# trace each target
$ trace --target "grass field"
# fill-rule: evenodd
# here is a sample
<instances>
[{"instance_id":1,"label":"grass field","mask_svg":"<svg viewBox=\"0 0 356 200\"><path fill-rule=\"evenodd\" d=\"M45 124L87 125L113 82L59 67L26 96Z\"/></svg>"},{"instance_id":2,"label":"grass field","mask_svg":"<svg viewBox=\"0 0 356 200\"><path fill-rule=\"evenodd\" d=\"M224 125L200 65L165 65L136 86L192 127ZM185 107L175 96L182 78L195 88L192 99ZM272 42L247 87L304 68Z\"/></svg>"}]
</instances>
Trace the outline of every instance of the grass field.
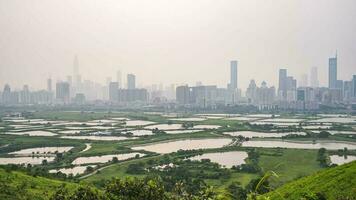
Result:
<instances>
[{"instance_id":1,"label":"grass field","mask_svg":"<svg viewBox=\"0 0 356 200\"><path fill-rule=\"evenodd\" d=\"M274 200L285 199L351 199L356 199L356 161L350 163L333 168L321 171L310 176L306 177L300 179L287 184L283 186L272 192L265 194L264 196Z\"/></svg>"},{"instance_id":2,"label":"grass field","mask_svg":"<svg viewBox=\"0 0 356 200\"><path fill-rule=\"evenodd\" d=\"M259 164L265 172L272 170L278 174L279 178L273 178L271 181L273 186L275 187L292 180L297 178L315 173L317 171L322 169L319 164L317 160L317 150L311 150L289 149L283 149L281 156L267 155L261 155L259 160Z\"/></svg>"}]
</instances>

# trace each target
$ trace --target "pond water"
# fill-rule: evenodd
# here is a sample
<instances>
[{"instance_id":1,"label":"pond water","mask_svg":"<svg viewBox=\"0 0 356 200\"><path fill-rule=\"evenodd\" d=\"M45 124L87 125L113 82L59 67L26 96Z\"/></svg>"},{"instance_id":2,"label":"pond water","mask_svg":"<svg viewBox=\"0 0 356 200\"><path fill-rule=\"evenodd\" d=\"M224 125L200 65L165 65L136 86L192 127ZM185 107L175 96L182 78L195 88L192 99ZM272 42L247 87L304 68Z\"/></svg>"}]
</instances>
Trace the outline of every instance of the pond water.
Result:
<instances>
[{"instance_id":1,"label":"pond water","mask_svg":"<svg viewBox=\"0 0 356 200\"><path fill-rule=\"evenodd\" d=\"M84 126L77 126L79 127L75 126L71 126L73 127L66 127L67 129L78 130L82 130L89 129L92 127Z\"/></svg>"},{"instance_id":2,"label":"pond water","mask_svg":"<svg viewBox=\"0 0 356 200\"><path fill-rule=\"evenodd\" d=\"M14 125L10 125L10 127L12 127L16 129L20 129L31 128L35 127L35 126L20 124L16 124Z\"/></svg>"},{"instance_id":3,"label":"pond water","mask_svg":"<svg viewBox=\"0 0 356 200\"><path fill-rule=\"evenodd\" d=\"M217 129L221 127L222 126L216 125L196 125L192 128L197 129Z\"/></svg>"},{"instance_id":4,"label":"pond water","mask_svg":"<svg viewBox=\"0 0 356 200\"><path fill-rule=\"evenodd\" d=\"M294 123L305 121L305 119L289 118L275 118L271 119L265 119L260 121L263 122L279 122L283 123L288 122L296 122Z\"/></svg>"},{"instance_id":5,"label":"pond water","mask_svg":"<svg viewBox=\"0 0 356 200\"><path fill-rule=\"evenodd\" d=\"M131 133L135 136L142 136L149 135L153 135L152 130L129 130L131 131L126 131Z\"/></svg>"},{"instance_id":6,"label":"pond water","mask_svg":"<svg viewBox=\"0 0 356 200\"><path fill-rule=\"evenodd\" d=\"M179 150L186 150L201 149L214 148L218 148L222 147L231 143L232 141L231 139L223 138L216 138L214 139L197 139L195 140L191 139L174 141L159 143L152 144L148 145L134 147L131 149L140 150L144 150L159 153L170 153L175 152Z\"/></svg>"},{"instance_id":7,"label":"pond water","mask_svg":"<svg viewBox=\"0 0 356 200\"><path fill-rule=\"evenodd\" d=\"M356 160L356 156L349 155L345 157L344 156L332 155L331 154L330 159L331 163L335 164L340 165L351 162L355 160Z\"/></svg>"},{"instance_id":8,"label":"pond water","mask_svg":"<svg viewBox=\"0 0 356 200\"><path fill-rule=\"evenodd\" d=\"M181 121L203 121L207 119L203 118L200 118L193 117L189 118L174 118L170 120Z\"/></svg>"},{"instance_id":9,"label":"pond water","mask_svg":"<svg viewBox=\"0 0 356 200\"><path fill-rule=\"evenodd\" d=\"M37 136L54 136L58 134L56 134L51 132L45 131L25 131L23 132L7 132L4 134L18 135L22 135Z\"/></svg>"},{"instance_id":10,"label":"pond water","mask_svg":"<svg viewBox=\"0 0 356 200\"><path fill-rule=\"evenodd\" d=\"M28 164L35 165L42 164L43 159L44 160L47 160L47 162L51 162L54 161L55 157L44 157L40 156L42 157L18 157L4 158L0 158L0 165L15 164L23 164L27 165Z\"/></svg>"},{"instance_id":11,"label":"pond water","mask_svg":"<svg viewBox=\"0 0 356 200\"><path fill-rule=\"evenodd\" d=\"M89 165L87 166L76 166L71 168L67 168L55 169L49 170L49 173L56 173L60 172L66 174L66 175L73 174L74 176L79 174L83 174L86 170L88 166L93 167L93 168L97 166L95 165Z\"/></svg>"},{"instance_id":12,"label":"pond water","mask_svg":"<svg viewBox=\"0 0 356 200\"><path fill-rule=\"evenodd\" d=\"M144 128L151 129L156 129L156 128L160 130L170 130L185 129L182 126L182 124L159 124L155 125L151 125Z\"/></svg>"},{"instance_id":13,"label":"pond water","mask_svg":"<svg viewBox=\"0 0 356 200\"><path fill-rule=\"evenodd\" d=\"M61 136L61 138L68 139L73 139L86 140L90 140L107 141L118 141L132 139L137 139L135 138L130 138L122 136Z\"/></svg>"},{"instance_id":14,"label":"pond water","mask_svg":"<svg viewBox=\"0 0 356 200\"><path fill-rule=\"evenodd\" d=\"M248 154L246 152L242 151L233 151L229 152L224 152L212 153L208 153L196 156L190 158L188 159L195 160L210 159L211 162L214 162L219 164L227 168L232 168L230 167L243 164L246 162L244 161L248 156Z\"/></svg>"},{"instance_id":15,"label":"pond water","mask_svg":"<svg viewBox=\"0 0 356 200\"><path fill-rule=\"evenodd\" d=\"M74 147L40 147L36 148L29 148L20 150L18 151L8 153L11 154L32 154L33 151L36 155L38 151L41 154L53 153L57 152L60 153L66 152L72 149Z\"/></svg>"},{"instance_id":16,"label":"pond water","mask_svg":"<svg viewBox=\"0 0 356 200\"><path fill-rule=\"evenodd\" d=\"M251 124L260 125L268 125L266 124L274 125L280 127L294 126L298 126L299 124L300 123L292 122L268 122L258 121L254 121L256 122L251 122Z\"/></svg>"},{"instance_id":17,"label":"pond water","mask_svg":"<svg viewBox=\"0 0 356 200\"><path fill-rule=\"evenodd\" d=\"M191 130L174 130L164 131L168 134L180 134L189 133L193 133L202 131L204 130L193 129Z\"/></svg>"},{"instance_id":18,"label":"pond water","mask_svg":"<svg viewBox=\"0 0 356 200\"><path fill-rule=\"evenodd\" d=\"M237 131L235 132L225 132L222 134L227 134L233 136L237 136L241 135L241 136L249 138L256 137L280 137L285 136L290 134L305 135L307 134L303 132L286 132L282 133L270 132L262 132L244 131Z\"/></svg>"},{"instance_id":19,"label":"pond water","mask_svg":"<svg viewBox=\"0 0 356 200\"><path fill-rule=\"evenodd\" d=\"M64 134L77 134L81 132L80 130L65 130L63 131L59 131L59 133Z\"/></svg>"},{"instance_id":20,"label":"pond water","mask_svg":"<svg viewBox=\"0 0 356 200\"><path fill-rule=\"evenodd\" d=\"M112 120L121 121L126 121L131 120L129 118L121 117L114 117L116 118L111 118Z\"/></svg>"},{"instance_id":21,"label":"pond water","mask_svg":"<svg viewBox=\"0 0 356 200\"><path fill-rule=\"evenodd\" d=\"M331 134L347 134L352 135L356 134L356 131L327 131Z\"/></svg>"},{"instance_id":22,"label":"pond water","mask_svg":"<svg viewBox=\"0 0 356 200\"><path fill-rule=\"evenodd\" d=\"M325 125L310 125L308 126L302 126L303 129L311 130L314 129L328 129L332 127L333 126Z\"/></svg>"},{"instance_id":23,"label":"pond water","mask_svg":"<svg viewBox=\"0 0 356 200\"><path fill-rule=\"evenodd\" d=\"M113 119L109 120L107 119L103 119L101 120L97 120L89 121L89 123L97 123L101 124L106 123L117 123L117 120L111 120Z\"/></svg>"},{"instance_id":24,"label":"pond water","mask_svg":"<svg viewBox=\"0 0 356 200\"><path fill-rule=\"evenodd\" d=\"M327 122L334 123L356 123L356 119L350 117L346 118L337 117L334 117L330 118L325 118L313 120L308 121L314 123L323 123Z\"/></svg>"},{"instance_id":25,"label":"pond water","mask_svg":"<svg viewBox=\"0 0 356 200\"><path fill-rule=\"evenodd\" d=\"M129 120L131 121L126 121L126 126L144 126L155 123L155 122L140 120Z\"/></svg>"},{"instance_id":26,"label":"pond water","mask_svg":"<svg viewBox=\"0 0 356 200\"><path fill-rule=\"evenodd\" d=\"M92 126L87 128L91 129L106 130L112 129L115 127L109 126Z\"/></svg>"},{"instance_id":27,"label":"pond water","mask_svg":"<svg viewBox=\"0 0 356 200\"><path fill-rule=\"evenodd\" d=\"M261 118L272 118L273 115L271 114L250 114L245 116L248 116L246 117ZM274 115L275 117L279 117L281 115Z\"/></svg>"},{"instance_id":28,"label":"pond water","mask_svg":"<svg viewBox=\"0 0 356 200\"><path fill-rule=\"evenodd\" d=\"M233 117L224 119L226 120L230 120L245 121L252 121L260 119L261 118L257 118L249 117L240 116L238 117Z\"/></svg>"},{"instance_id":29,"label":"pond water","mask_svg":"<svg viewBox=\"0 0 356 200\"><path fill-rule=\"evenodd\" d=\"M255 147L274 148L278 147L285 148L308 149L317 149L324 148L332 150L340 149L344 149L344 147L348 148L349 149L356 149L356 143L337 142L331 141L319 141L314 144L315 143L309 142L299 142L271 140L270 141L266 140L256 141L258 140L251 140L249 141L243 142L242 146L247 147Z\"/></svg>"},{"instance_id":30,"label":"pond water","mask_svg":"<svg viewBox=\"0 0 356 200\"><path fill-rule=\"evenodd\" d=\"M126 160L132 158L136 158L134 157L138 154L140 158L146 154L136 153L128 153L126 154L120 154L106 155L100 156L82 157L76 158L72 163L72 164L77 165L95 163L105 163L111 161L112 161L113 157L117 157L119 161Z\"/></svg>"}]
</instances>

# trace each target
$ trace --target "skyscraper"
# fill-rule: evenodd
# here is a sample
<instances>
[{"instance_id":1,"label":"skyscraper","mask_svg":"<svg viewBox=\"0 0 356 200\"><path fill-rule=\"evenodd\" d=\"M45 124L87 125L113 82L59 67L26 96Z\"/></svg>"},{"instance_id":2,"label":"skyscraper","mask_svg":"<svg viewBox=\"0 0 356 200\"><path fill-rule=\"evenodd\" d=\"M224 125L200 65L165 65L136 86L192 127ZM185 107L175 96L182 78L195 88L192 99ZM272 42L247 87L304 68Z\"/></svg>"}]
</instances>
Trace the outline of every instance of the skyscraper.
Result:
<instances>
[{"instance_id":1,"label":"skyscraper","mask_svg":"<svg viewBox=\"0 0 356 200\"><path fill-rule=\"evenodd\" d=\"M356 75L353 75L352 84L351 89L352 87L352 97L356 99Z\"/></svg>"},{"instance_id":2,"label":"skyscraper","mask_svg":"<svg viewBox=\"0 0 356 200\"><path fill-rule=\"evenodd\" d=\"M310 83L311 87L315 88L318 87L319 87L318 72L318 68L316 67L312 67L311 70L310 79Z\"/></svg>"},{"instance_id":3,"label":"skyscraper","mask_svg":"<svg viewBox=\"0 0 356 200\"><path fill-rule=\"evenodd\" d=\"M11 90L10 85L6 84L4 87L4 89L2 95L2 100L4 104L10 104L11 102Z\"/></svg>"},{"instance_id":4,"label":"skyscraper","mask_svg":"<svg viewBox=\"0 0 356 200\"><path fill-rule=\"evenodd\" d=\"M234 60L233 59L230 63L230 81L229 86L228 88L232 90L236 90L238 87L238 71L237 67L238 65L238 61Z\"/></svg>"},{"instance_id":5,"label":"skyscraper","mask_svg":"<svg viewBox=\"0 0 356 200\"><path fill-rule=\"evenodd\" d=\"M56 98L59 102L64 103L66 104L70 102L70 86L68 82L59 82L57 83L56 84Z\"/></svg>"},{"instance_id":6,"label":"skyscraper","mask_svg":"<svg viewBox=\"0 0 356 200\"><path fill-rule=\"evenodd\" d=\"M336 57L329 58L329 77L328 84L329 82L328 87L333 89L337 88L337 55L334 56Z\"/></svg>"},{"instance_id":7,"label":"skyscraper","mask_svg":"<svg viewBox=\"0 0 356 200\"><path fill-rule=\"evenodd\" d=\"M123 88L122 81L122 74L120 70L118 70L117 73L117 80L116 80L118 83L119 88Z\"/></svg>"},{"instance_id":8,"label":"skyscraper","mask_svg":"<svg viewBox=\"0 0 356 200\"><path fill-rule=\"evenodd\" d=\"M128 74L127 77L127 89L134 89L136 88L135 79L135 75L133 74Z\"/></svg>"},{"instance_id":9,"label":"skyscraper","mask_svg":"<svg viewBox=\"0 0 356 200\"><path fill-rule=\"evenodd\" d=\"M52 92L52 80L53 79L49 78L47 80L47 90L48 92Z\"/></svg>"},{"instance_id":10,"label":"skyscraper","mask_svg":"<svg viewBox=\"0 0 356 200\"><path fill-rule=\"evenodd\" d=\"M119 86L118 82L110 82L109 87L109 100L112 102L114 102L118 101L118 92Z\"/></svg>"},{"instance_id":11,"label":"skyscraper","mask_svg":"<svg viewBox=\"0 0 356 200\"><path fill-rule=\"evenodd\" d=\"M287 69L279 69L279 84L278 93L282 95L284 97L285 97L287 88L286 87L287 73Z\"/></svg>"}]
</instances>

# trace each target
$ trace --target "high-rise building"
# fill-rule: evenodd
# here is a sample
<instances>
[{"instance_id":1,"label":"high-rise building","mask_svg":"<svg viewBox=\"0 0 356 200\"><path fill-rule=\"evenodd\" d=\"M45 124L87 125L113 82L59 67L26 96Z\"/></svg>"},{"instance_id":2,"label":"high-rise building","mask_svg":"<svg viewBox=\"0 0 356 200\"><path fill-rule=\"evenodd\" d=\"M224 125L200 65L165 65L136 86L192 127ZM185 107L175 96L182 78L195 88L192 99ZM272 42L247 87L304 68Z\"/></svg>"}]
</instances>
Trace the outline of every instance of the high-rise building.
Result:
<instances>
[{"instance_id":1,"label":"high-rise building","mask_svg":"<svg viewBox=\"0 0 356 200\"><path fill-rule=\"evenodd\" d=\"M23 88L23 89L20 93L20 103L25 104L29 104L30 102L30 93L28 85L24 85Z\"/></svg>"},{"instance_id":2,"label":"high-rise building","mask_svg":"<svg viewBox=\"0 0 356 200\"><path fill-rule=\"evenodd\" d=\"M190 89L188 85L183 85L185 86L180 86L176 87L176 99L177 103L182 105L189 104L190 100Z\"/></svg>"},{"instance_id":3,"label":"high-rise building","mask_svg":"<svg viewBox=\"0 0 356 200\"><path fill-rule=\"evenodd\" d=\"M285 97L287 88L286 87L287 71L287 69L279 69L279 87L278 89L279 93L282 93L282 96Z\"/></svg>"},{"instance_id":4,"label":"high-rise building","mask_svg":"<svg viewBox=\"0 0 356 200\"><path fill-rule=\"evenodd\" d=\"M127 89L135 89L136 87L136 80L135 80L136 78L134 74L127 74Z\"/></svg>"},{"instance_id":5,"label":"high-rise building","mask_svg":"<svg viewBox=\"0 0 356 200\"><path fill-rule=\"evenodd\" d=\"M328 81L329 85L328 83L329 88L333 89L337 88L337 55L334 56L336 57L329 58L329 77Z\"/></svg>"},{"instance_id":6,"label":"high-rise building","mask_svg":"<svg viewBox=\"0 0 356 200\"><path fill-rule=\"evenodd\" d=\"M236 90L238 87L238 61L234 60L233 59L230 63L230 80L229 87L227 87L231 90Z\"/></svg>"},{"instance_id":7,"label":"high-rise building","mask_svg":"<svg viewBox=\"0 0 356 200\"><path fill-rule=\"evenodd\" d=\"M61 103L68 104L70 101L70 86L68 82L57 82L56 85L56 99Z\"/></svg>"},{"instance_id":8,"label":"high-rise building","mask_svg":"<svg viewBox=\"0 0 356 200\"><path fill-rule=\"evenodd\" d=\"M112 102L117 102L118 100L118 92L119 86L118 82L111 82L109 85L109 100Z\"/></svg>"},{"instance_id":9,"label":"high-rise building","mask_svg":"<svg viewBox=\"0 0 356 200\"><path fill-rule=\"evenodd\" d=\"M4 87L4 89L2 95L2 102L5 104L11 104L11 90L10 85L6 84Z\"/></svg>"},{"instance_id":10,"label":"high-rise building","mask_svg":"<svg viewBox=\"0 0 356 200\"><path fill-rule=\"evenodd\" d=\"M122 81L122 74L120 70L118 70L117 73L117 80L116 80L118 83L119 88L123 88Z\"/></svg>"},{"instance_id":11,"label":"high-rise building","mask_svg":"<svg viewBox=\"0 0 356 200\"><path fill-rule=\"evenodd\" d=\"M52 92L52 80L53 79L49 78L47 80L47 90L48 92Z\"/></svg>"},{"instance_id":12,"label":"high-rise building","mask_svg":"<svg viewBox=\"0 0 356 200\"><path fill-rule=\"evenodd\" d=\"M318 68L316 67L312 67L311 70L310 79L310 83L311 87L315 88L318 87L319 87L318 72Z\"/></svg>"},{"instance_id":13,"label":"high-rise building","mask_svg":"<svg viewBox=\"0 0 356 200\"><path fill-rule=\"evenodd\" d=\"M353 75L352 84L351 89L352 87L352 96L356 101L356 75Z\"/></svg>"}]
</instances>

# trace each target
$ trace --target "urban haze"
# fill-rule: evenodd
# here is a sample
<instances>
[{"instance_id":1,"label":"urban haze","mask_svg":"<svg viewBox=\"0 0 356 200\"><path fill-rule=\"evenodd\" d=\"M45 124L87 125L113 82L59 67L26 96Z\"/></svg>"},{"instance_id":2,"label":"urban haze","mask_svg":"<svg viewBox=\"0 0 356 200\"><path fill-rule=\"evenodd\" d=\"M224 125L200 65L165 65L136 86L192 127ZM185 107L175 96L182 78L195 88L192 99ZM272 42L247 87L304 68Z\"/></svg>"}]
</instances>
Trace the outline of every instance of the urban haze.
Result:
<instances>
[{"instance_id":1,"label":"urban haze","mask_svg":"<svg viewBox=\"0 0 356 200\"><path fill-rule=\"evenodd\" d=\"M354 200L356 196L356 0L106 0L0 0L0 200L34 199L45 200L310 200Z\"/></svg>"}]
</instances>

